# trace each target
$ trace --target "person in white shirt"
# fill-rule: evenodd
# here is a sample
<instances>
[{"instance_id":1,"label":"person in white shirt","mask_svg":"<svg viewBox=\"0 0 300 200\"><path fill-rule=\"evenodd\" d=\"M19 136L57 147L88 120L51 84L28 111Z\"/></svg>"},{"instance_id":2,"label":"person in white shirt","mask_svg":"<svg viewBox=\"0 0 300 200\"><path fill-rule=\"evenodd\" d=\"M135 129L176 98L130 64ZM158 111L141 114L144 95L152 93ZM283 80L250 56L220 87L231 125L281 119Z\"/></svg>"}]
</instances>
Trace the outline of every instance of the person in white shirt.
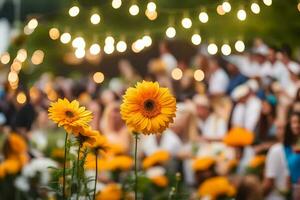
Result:
<instances>
[{"instance_id":1,"label":"person in white shirt","mask_svg":"<svg viewBox=\"0 0 300 200\"><path fill-rule=\"evenodd\" d=\"M165 41L161 43L160 44L159 48L160 54L160 58L164 64L166 68L167 73L169 73L170 74L173 69L177 67L178 64L176 59L171 53L167 43Z\"/></svg>"},{"instance_id":2,"label":"person in white shirt","mask_svg":"<svg viewBox=\"0 0 300 200\"><path fill-rule=\"evenodd\" d=\"M239 86L235 88L231 95L236 104L233 109L230 124L233 127L240 127L248 129L250 131L254 132L255 129L257 125L261 112L261 100L258 98L256 96L250 88L253 86L245 84Z\"/></svg>"},{"instance_id":3,"label":"person in white shirt","mask_svg":"<svg viewBox=\"0 0 300 200\"><path fill-rule=\"evenodd\" d=\"M209 67L209 72L208 89L208 93L212 96L221 96L225 94L227 90L229 83L229 78L226 72L221 67L219 64L217 59L215 58L210 58L208 63Z\"/></svg>"},{"instance_id":4,"label":"person in white shirt","mask_svg":"<svg viewBox=\"0 0 300 200\"><path fill-rule=\"evenodd\" d=\"M263 184L264 192L266 196L265 200L285 200L285 198L282 194L282 193L287 191L288 189L288 184L289 170L288 170L286 161L285 157L283 144L279 143L277 143L272 146L268 152L266 159L265 168L265 172Z\"/></svg>"}]
</instances>

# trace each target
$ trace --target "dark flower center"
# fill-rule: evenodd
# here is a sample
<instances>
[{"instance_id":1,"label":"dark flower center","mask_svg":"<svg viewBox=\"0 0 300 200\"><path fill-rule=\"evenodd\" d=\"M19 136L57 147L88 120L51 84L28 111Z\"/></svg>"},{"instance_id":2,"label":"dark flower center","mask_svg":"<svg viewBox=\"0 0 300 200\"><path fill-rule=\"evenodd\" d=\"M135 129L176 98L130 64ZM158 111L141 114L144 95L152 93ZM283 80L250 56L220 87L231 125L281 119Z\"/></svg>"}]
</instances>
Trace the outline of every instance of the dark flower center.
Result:
<instances>
[{"instance_id":1,"label":"dark flower center","mask_svg":"<svg viewBox=\"0 0 300 200\"><path fill-rule=\"evenodd\" d=\"M155 107L155 102L153 100L149 99L150 100L146 100L144 103L144 106L145 110L150 111L152 111Z\"/></svg>"},{"instance_id":2,"label":"dark flower center","mask_svg":"<svg viewBox=\"0 0 300 200\"><path fill-rule=\"evenodd\" d=\"M67 117L71 118L74 117L74 113L70 111L66 111L65 113Z\"/></svg>"}]
</instances>

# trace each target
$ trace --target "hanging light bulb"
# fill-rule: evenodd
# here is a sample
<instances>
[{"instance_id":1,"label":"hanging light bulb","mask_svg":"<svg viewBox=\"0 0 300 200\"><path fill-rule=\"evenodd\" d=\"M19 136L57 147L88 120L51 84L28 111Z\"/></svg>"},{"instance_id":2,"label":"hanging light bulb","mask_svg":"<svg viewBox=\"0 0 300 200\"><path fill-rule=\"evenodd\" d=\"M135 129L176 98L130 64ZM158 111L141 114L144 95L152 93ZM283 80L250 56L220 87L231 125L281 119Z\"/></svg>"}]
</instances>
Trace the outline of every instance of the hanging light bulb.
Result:
<instances>
[{"instance_id":1,"label":"hanging light bulb","mask_svg":"<svg viewBox=\"0 0 300 200\"><path fill-rule=\"evenodd\" d=\"M182 70L179 68L174 68L171 73L172 78L175 80L180 80L182 78L183 74Z\"/></svg>"},{"instance_id":2,"label":"hanging light bulb","mask_svg":"<svg viewBox=\"0 0 300 200\"><path fill-rule=\"evenodd\" d=\"M113 44L107 43L106 43L104 47L104 52L107 54L112 54L113 53L115 49Z\"/></svg>"},{"instance_id":3,"label":"hanging light bulb","mask_svg":"<svg viewBox=\"0 0 300 200\"><path fill-rule=\"evenodd\" d=\"M214 55L218 52L218 48L216 44L212 43L208 45L207 50L209 54Z\"/></svg>"},{"instance_id":4,"label":"hanging light bulb","mask_svg":"<svg viewBox=\"0 0 300 200\"><path fill-rule=\"evenodd\" d=\"M226 13L223 9L222 5L218 5L217 8L217 13L220 15L225 15Z\"/></svg>"},{"instance_id":5,"label":"hanging light bulb","mask_svg":"<svg viewBox=\"0 0 300 200\"><path fill-rule=\"evenodd\" d=\"M224 1L222 4L222 9L223 7L224 12L229 13L231 10L231 5L228 1Z\"/></svg>"},{"instance_id":6,"label":"hanging light bulb","mask_svg":"<svg viewBox=\"0 0 300 200\"><path fill-rule=\"evenodd\" d=\"M100 18L99 14L95 13L91 15L90 19L91 23L95 25L100 23L101 18Z\"/></svg>"},{"instance_id":7,"label":"hanging light bulb","mask_svg":"<svg viewBox=\"0 0 300 200\"><path fill-rule=\"evenodd\" d=\"M147 47L151 46L152 42L152 40L150 36L149 35L145 35L142 39L144 43L144 46Z\"/></svg>"},{"instance_id":8,"label":"hanging light bulb","mask_svg":"<svg viewBox=\"0 0 300 200\"><path fill-rule=\"evenodd\" d=\"M65 33L62 34L60 38L60 41L64 44L66 44L70 42L71 41L71 37L70 33L65 32Z\"/></svg>"},{"instance_id":9,"label":"hanging light bulb","mask_svg":"<svg viewBox=\"0 0 300 200\"><path fill-rule=\"evenodd\" d=\"M53 40L57 40L58 39L60 35L60 31L56 28L51 28L49 31L49 37Z\"/></svg>"},{"instance_id":10,"label":"hanging light bulb","mask_svg":"<svg viewBox=\"0 0 300 200\"><path fill-rule=\"evenodd\" d=\"M169 38L174 38L176 35L176 29L175 28L171 26L172 27L168 27L166 31L166 36Z\"/></svg>"},{"instance_id":11,"label":"hanging light bulb","mask_svg":"<svg viewBox=\"0 0 300 200\"><path fill-rule=\"evenodd\" d=\"M152 21L156 19L158 15L156 11L151 12L147 9L146 8L145 15L146 15L148 19Z\"/></svg>"},{"instance_id":12,"label":"hanging light bulb","mask_svg":"<svg viewBox=\"0 0 300 200\"><path fill-rule=\"evenodd\" d=\"M93 78L94 82L99 84L103 82L104 80L104 74L101 72L95 72L93 76Z\"/></svg>"},{"instance_id":13,"label":"hanging light bulb","mask_svg":"<svg viewBox=\"0 0 300 200\"><path fill-rule=\"evenodd\" d=\"M201 42L201 36L198 34L196 33L192 35L191 40L194 45L199 45Z\"/></svg>"},{"instance_id":14,"label":"hanging light bulb","mask_svg":"<svg viewBox=\"0 0 300 200\"><path fill-rule=\"evenodd\" d=\"M31 61L34 65L38 65L42 63L44 58L44 54L45 55L43 51L41 50L37 50L35 51L34 51L33 55L32 53Z\"/></svg>"},{"instance_id":15,"label":"hanging light bulb","mask_svg":"<svg viewBox=\"0 0 300 200\"><path fill-rule=\"evenodd\" d=\"M38 22L36 18L32 18L28 23L28 25L27 25L29 29L33 29L32 30L36 28L38 26Z\"/></svg>"},{"instance_id":16,"label":"hanging light bulb","mask_svg":"<svg viewBox=\"0 0 300 200\"><path fill-rule=\"evenodd\" d=\"M96 55L100 53L101 49L99 44L95 43L91 45L89 50L92 55Z\"/></svg>"},{"instance_id":17,"label":"hanging light bulb","mask_svg":"<svg viewBox=\"0 0 300 200\"><path fill-rule=\"evenodd\" d=\"M200 22L205 23L207 23L209 19L209 18L207 13L203 11L203 13L202 11L199 15L199 18Z\"/></svg>"},{"instance_id":18,"label":"hanging light bulb","mask_svg":"<svg viewBox=\"0 0 300 200\"><path fill-rule=\"evenodd\" d=\"M24 49L20 49L17 53L16 59L21 62L24 62L26 60L27 56L27 51Z\"/></svg>"},{"instance_id":19,"label":"hanging light bulb","mask_svg":"<svg viewBox=\"0 0 300 200\"><path fill-rule=\"evenodd\" d=\"M260 6L256 3L252 3L251 6L251 11L255 14L259 14L260 12Z\"/></svg>"},{"instance_id":20,"label":"hanging light bulb","mask_svg":"<svg viewBox=\"0 0 300 200\"><path fill-rule=\"evenodd\" d=\"M272 0L263 0L264 4L267 6L271 6L272 4Z\"/></svg>"},{"instance_id":21,"label":"hanging light bulb","mask_svg":"<svg viewBox=\"0 0 300 200\"><path fill-rule=\"evenodd\" d=\"M245 10L243 9L239 9L241 10L238 10L237 14L237 18L241 21L247 20L246 19L247 15Z\"/></svg>"},{"instance_id":22,"label":"hanging light bulb","mask_svg":"<svg viewBox=\"0 0 300 200\"><path fill-rule=\"evenodd\" d=\"M298 11L300 12L300 1L297 6Z\"/></svg>"},{"instance_id":23,"label":"hanging light bulb","mask_svg":"<svg viewBox=\"0 0 300 200\"><path fill-rule=\"evenodd\" d=\"M133 16L134 16L138 15L139 11L139 7L135 4L131 5L129 9L129 13Z\"/></svg>"},{"instance_id":24,"label":"hanging light bulb","mask_svg":"<svg viewBox=\"0 0 300 200\"><path fill-rule=\"evenodd\" d=\"M147 10L150 10L148 11L152 12L156 11L156 4L153 2L149 2L147 5Z\"/></svg>"},{"instance_id":25,"label":"hanging light bulb","mask_svg":"<svg viewBox=\"0 0 300 200\"><path fill-rule=\"evenodd\" d=\"M75 50L75 54L76 58L80 59L84 57L85 55L85 49L83 48L78 48Z\"/></svg>"},{"instance_id":26,"label":"hanging light bulb","mask_svg":"<svg viewBox=\"0 0 300 200\"><path fill-rule=\"evenodd\" d=\"M227 44L223 44L221 48L221 51L223 55L227 56L231 54L231 47Z\"/></svg>"},{"instance_id":27,"label":"hanging light bulb","mask_svg":"<svg viewBox=\"0 0 300 200\"><path fill-rule=\"evenodd\" d=\"M78 6L74 6L70 8L69 11L69 15L72 17L74 17L78 15L80 11L79 7Z\"/></svg>"},{"instance_id":28,"label":"hanging light bulb","mask_svg":"<svg viewBox=\"0 0 300 200\"><path fill-rule=\"evenodd\" d=\"M236 51L241 52L243 52L245 49L245 45L243 41L242 40L238 40L237 42L236 40L235 47Z\"/></svg>"},{"instance_id":29,"label":"hanging light bulb","mask_svg":"<svg viewBox=\"0 0 300 200\"><path fill-rule=\"evenodd\" d=\"M192 24L192 22L190 18L186 17L182 19L181 23L184 28L187 29L191 28Z\"/></svg>"},{"instance_id":30,"label":"hanging light bulb","mask_svg":"<svg viewBox=\"0 0 300 200\"><path fill-rule=\"evenodd\" d=\"M116 46L117 51L123 53L121 52L125 52L127 48L127 46L126 42L121 40L121 41L118 42Z\"/></svg>"},{"instance_id":31,"label":"hanging light bulb","mask_svg":"<svg viewBox=\"0 0 300 200\"><path fill-rule=\"evenodd\" d=\"M113 37L111 36L107 36L105 40L105 44L108 44L113 45L115 41Z\"/></svg>"},{"instance_id":32,"label":"hanging light bulb","mask_svg":"<svg viewBox=\"0 0 300 200\"><path fill-rule=\"evenodd\" d=\"M117 9L121 7L122 3L122 1L120 0L113 0L112 3L112 7L115 9Z\"/></svg>"},{"instance_id":33,"label":"hanging light bulb","mask_svg":"<svg viewBox=\"0 0 300 200\"><path fill-rule=\"evenodd\" d=\"M204 79L205 75L203 71L199 69L197 70L195 70L194 74L194 78L195 80L200 82Z\"/></svg>"},{"instance_id":34,"label":"hanging light bulb","mask_svg":"<svg viewBox=\"0 0 300 200\"><path fill-rule=\"evenodd\" d=\"M76 37L72 42L72 46L75 48L81 48L81 49L85 48L85 44L86 46L84 39L81 37Z\"/></svg>"},{"instance_id":35,"label":"hanging light bulb","mask_svg":"<svg viewBox=\"0 0 300 200\"><path fill-rule=\"evenodd\" d=\"M10 61L10 56L8 52L6 52L2 54L0 60L3 65L4 63L4 65L9 63Z\"/></svg>"},{"instance_id":36,"label":"hanging light bulb","mask_svg":"<svg viewBox=\"0 0 300 200\"><path fill-rule=\"evenodd\" d=\"M135 43L135 45L136 49L140 51L144 49L145 46L143 40L142 39L138 39Z\"/></svg>"}]
</instances>

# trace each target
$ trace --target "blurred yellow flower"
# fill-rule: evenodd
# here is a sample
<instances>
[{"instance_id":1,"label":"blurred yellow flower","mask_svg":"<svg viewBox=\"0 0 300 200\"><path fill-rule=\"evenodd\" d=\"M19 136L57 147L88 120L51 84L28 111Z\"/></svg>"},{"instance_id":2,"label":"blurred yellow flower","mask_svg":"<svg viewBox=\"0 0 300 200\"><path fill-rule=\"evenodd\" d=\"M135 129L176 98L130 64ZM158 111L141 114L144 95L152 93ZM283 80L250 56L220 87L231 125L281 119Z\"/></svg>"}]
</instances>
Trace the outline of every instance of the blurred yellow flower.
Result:
<instances>
[{"instance_id":1,"label":"blurred yellow flower","mask_svg":"<svg viewBox=\"0 0 300 200\"><path fill-rule=\"evenodd\" d=\"M95 136L94 137L95 141L94 142L90 147L91 148L96 152L102 154L106 152L110 149L110 146L106 137L102 135L98 132L99 133Z\"/></svg>"},{"instance_id":2,"label":"blurred yellow flower","mask_svg":"<svg viewBox=\"0 0 300 200\"><path fill-rule=\"evenodd\" d=\"M58 148L56 148L52 150L51 153L51 157L54 158L64 158L64 149Z\"/></svg>"},{"instance_id":3,"label":"blurred yellow flower","mask_svg":"<svg viewBox=\"0 0 300 200\"><path fill-rule=\"evenodd\" d=\"M131 157L127 156L116 156L109 159L107 161L107 169L110 170L114 171L117 170L126 171L131 169L133 165L133 159Z\"/></svg>"},{"instance_id":4,"label":"blurred yellow flower","mask_svg":"<svg viewBox=\"0 0 300 200\"><path fill-rule=\"evenodd\" d=\"M123 154L125 153L125 149L122 145L116 144L114 144L110 143L109 146L109 152L108 150L107 154L114 155L118 155Z\"/></svg>"},{"instance_id":5,"label":"blurred yellow flower","mask_svg":"<svg viewBox=\"0 0 300 200\"><path fill-rule=\"evenodd\" d=\"M266 157L265 155L256 155L256 156L252 158L249 164L249 167L254 168L260 167L260 166L264 165Z\"/></svg>"},{"instance_id":6,"label":"blurred yellow flower","mask_svg":"<svg viewBox=\"0 0 300 200\"><path fill-rule=\"evenodd\" d=\"M10 150L13 151L8 153L17 153L15 154L25 153L27 150L27 144L23 137L22 136L15 133L11 133L10 135L9 133L8 140L10 148Z\"/></svg>"},{"instance_id":7,"label":"blurred yellow flower","mask_svg":"<svg viewBox=\"0 0 300 200\"><path fill-rule=\"evenodd\" d=\"M95 160L96 158L95 154L90 153L88 154L87 154L84 166L86 168L84 169L95 170L96 168L96 164ZM108 161L107 159L99 158L98 159L98 169L99 171L104 170L108 170L109 166L108 168Z\"/></svg>"},{"instance_id":8,"label":"blurred yellow flower","mask_svg":"<svg viewBox=\"0 0 300 200\"><path fill-rule=\"evenodd\" d=\"M89 146L90 147L94 145L96 141L96 136L100 135L100 133L98 131L94 130L90 127L86 127L88 128L84 128L79 132L74 134L77 138L80 143L86 146Z\"/></svg>"},{"instance_id":9,"label":"blurred yellow flower","mask_svg":"<svg viewBox=\"0 0 300 200\"><path fill-rule=\"evenodd\" d=\"M201 197L208 197L213 200L215 200L219 197L221 196L232 197L235 195L236 191L236 189L231 184L226 177L218 176L220 177L215 177L205 180L200 186L198 190L198 195Z\"/></svg>"},{"instance_id":10,"label":"blurred yellow flower","mask_svg":"<svg viewBox=\"0 0 300 200\"><path fill-rule=\"evenodd\" d=\"M157 82L152 82L144 81L142 82L138 82L135 87L128 88L123 98L123 102L120 107L122 118L130 129L136 132L146 134L151 134L162 133L169 125L173 120L175 116L176 108L176 100L170 92L168 88L161 88Z\"/></svg>"},{"instance_id":11,"label":"blurred yellow flower","mask_svg":"<svg viewBox=\"0 0 300 200\"><path fill-rule=\"evenodd\" d=\"M120 200L122 197L122 191L120 186L114 183L110 183L105 186L97 196L96 200Z\"/></svg>"},{"instance_id":12,"label":"blurred yellow flower","mask_svg":"<svg viewBox=\"0 0 300 200\"><path fill-rule=\"evenodd\" d=\"M0 179L5 177L5 168L3 164L1 162L0 167Z\"/></svg>"},{"instance_id":13,"label":"blurred yellow flower","mask_svg":"<svg viewBox=\"0 0 300 200\"><path fill-rule=\"evenodd\" d=\"M22 166L19 160L15 159L6 159L2 164L4 168L5 173L8 174L13 174L11 175L18 173L21 169Z\"/></svg>"},{"instance_id":14,"label":"blurred yellow flower","mask_svg":"<svg viewBox=\"0 0 300 200\"><path fill-rule=\"evenodd\" d=\"M169 182L167 177L163 175L162 176L158 176L150 178L151 181L156 185L160 187L165 187L167 186Z\"/></svg>"},{"instance_id":15,"label":"blurred yellow flower","mask_svg":"<svg viewBox=\"0 0 300 200\"><path fill-rule=\"evenodd\" d=\"M79 102L75 100L74 99L71 103L66 99L58 99L58 101L54 102L52 102L48 110L49 114L48 115L50 119L57 123L59 127L63 126L67 133L72 133L76 134L80 132L82 128L86 128L88 127L88 123L92 120L92 113L89 111L84 108L86 107L80 107Z\"/></svg>"},{"instance_id":16,"label":"blurred yellow flower","mask_svg":"<svg viewBox=\"0 0 300 200\"><path fill-rule=\"evenodd\" d=\"M198 158L193 161L192 167L194 171L202 171L207 170L212 167L215 163L215 159L214 159L210 157L201 157L203 158Z\"/></svg>"},{"instance_id":17,"label":"blurred yellow flower","mask_svg":"<svg viewBox=\"0 0 300 200\"><path fill-rule=\"evenodd\" d=\"M160 164L164 164L170 159L170 155L168 151L162 150L158 150L160 151L157 151L144 159L142 163L142 167L145 169L146 169L155 165Z\"/></svg>"},{"instance_id":18,"label":"blurred yellow flower","mask_svg":"<svg viewBox=\"0 0 300 200\"><path fill-rule=\"evenodd\" d=\"M236 147L242 147L247 146L252 144L254 139L254 133L251 132L246 129L242 128L234 128L230 130L224 138L223 140L226 145Z\"/></svg>"}]
</instances>

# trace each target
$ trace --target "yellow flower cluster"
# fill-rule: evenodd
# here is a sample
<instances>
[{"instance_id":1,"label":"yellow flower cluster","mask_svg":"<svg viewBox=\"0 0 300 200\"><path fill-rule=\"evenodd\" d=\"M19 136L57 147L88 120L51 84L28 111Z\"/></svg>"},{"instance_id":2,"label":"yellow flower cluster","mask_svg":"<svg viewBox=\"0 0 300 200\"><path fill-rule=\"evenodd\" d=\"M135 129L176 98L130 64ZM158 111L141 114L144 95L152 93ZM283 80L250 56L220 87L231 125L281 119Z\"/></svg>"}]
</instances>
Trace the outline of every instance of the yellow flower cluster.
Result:
<instances>
[{"instance_id":1,"label":"yellow flower cluster","mask_svg":"<svg viewBox=\"0 0 300 200\"><path fill-rule=\"evenodd\" d=\"M96 200L120 200L122 197L122 191L120 186L114 183L109 183L111 184L107 184L100 192L97 196Z\"/></svg>"},{"instance_id":2,"label":"yellow flower cluster","mask_svg":"<svg viewBox=\"0 0 300 200\"><path fill-rule=\"evenodd\" d=\"M161 187L166 187L168 185L169 181L167 177L163 175L159 176L156 176L149 179L153 182L151 183L154 183L156 186Z\"/></svg>"},{"instance_id":3,"label":"yellow flower cluster","mask_svg":"<svg viewBox=\"0 0 300 200\"><path fill-rule=\"evenodd\" d=\"M235 195L236 191L235 187L233 187L226 177L220 176L216 177L214 177L206 180L201 184L198 190L198 195L201 197L209 197L209 199L215 200L219 197L223 196L224 197L232 197Z\"/></svg>"},{"instance_id":4,"label":"yellow flower cluster","mask_svg":"<svg viewBox=\"0 0 300 200\"><path fill-rule=\"evenodd\" d=\"M194 171L202 171L207 170L212 167L215 163L216 162L214 158L210 157L201 157L203 158L198 158L193 161L192 167Z\"/></svg>"},{"instance_id":5,"label":"yellow flower cluster","mask_svg":"<svg viewBox=\"0 0 300 200\"><path fill-rule=\"evenodd\" d=\"M122 119L127 123L128 128L135 132L139 132L145 134L151 134L162 133L169 125L173 120L175 116L176 108L176 100L170 92L168 88L161 88L157 82L142 81L144 82L138 82L135 87L128 88L123 98L123 102L120 108L121 112Z\"/></svg>"},{"instance_id":6,"label":"yellow flower cluster","mask_svg":"<svg viewBox=\"0 0 300 200\"><path fill-rule=\"evenodd\" d=\"M249 165L250 168L256 168L261 166L264 165L266 158L266 156L264 155L258 155L254 157L253 157L250 162Z\"/></svg>"},{"instance_id":7,"label":"yellow flower cluster","mask_svg":"<svg viewBox=\"0 0 300 200\"><path fill-rule=\"evenodd\" d=\"M133 165L133 160L131 157L123 155L118 155L120 156L115 156L103 158L98 158L98 163L99 165L98 170L115 171L119 170L120 171L127 171L131 169ZM86 159L85 166L86 169L95 169L95 155L91 154L88 154Z\"/></svg>"},{"instance_id":8,"label":"yellow flower cluster","mask_svg":"<svg viewBox=\"0 0 300 200\"><path fill-rule=\"evenodd\" d=\"M142 167L145 169L149 169L147 168L160 164L164 164L170 159L170 155L168 151L162 150L158 150L160 151L157 151L144 159L142 163Z\"/></svg>"},{"instance_id":9,"label":"yellow flower cluster","mask_svg":"<svg viewBox=\"0 0 300 200\"><path fill-rule=\"evenodd\" d=\"M251 132L246 129L237 127L238 128L232 128L227 134L224 138L223 140L226 145L236 147L242 147L247 146L252 144L254 139L254 133Z\"/></svg>"},{"instance_id":10,"label":"yellow flower cluster","mask_svg":"<svg viewBox=\"0 0 300 200\"><path fill-rule=\"evenodd\" d=\"M1 163L0 164L0 178L2 178L6 176L7 175L12 175L18 173L27 162L28 162L27 147L26 141L23 138L23 137L15 133L10 133L7 140L8 147L7 152L8 150L8 155L6 155L6 159Z\"/></svg>"}]
</instances>

